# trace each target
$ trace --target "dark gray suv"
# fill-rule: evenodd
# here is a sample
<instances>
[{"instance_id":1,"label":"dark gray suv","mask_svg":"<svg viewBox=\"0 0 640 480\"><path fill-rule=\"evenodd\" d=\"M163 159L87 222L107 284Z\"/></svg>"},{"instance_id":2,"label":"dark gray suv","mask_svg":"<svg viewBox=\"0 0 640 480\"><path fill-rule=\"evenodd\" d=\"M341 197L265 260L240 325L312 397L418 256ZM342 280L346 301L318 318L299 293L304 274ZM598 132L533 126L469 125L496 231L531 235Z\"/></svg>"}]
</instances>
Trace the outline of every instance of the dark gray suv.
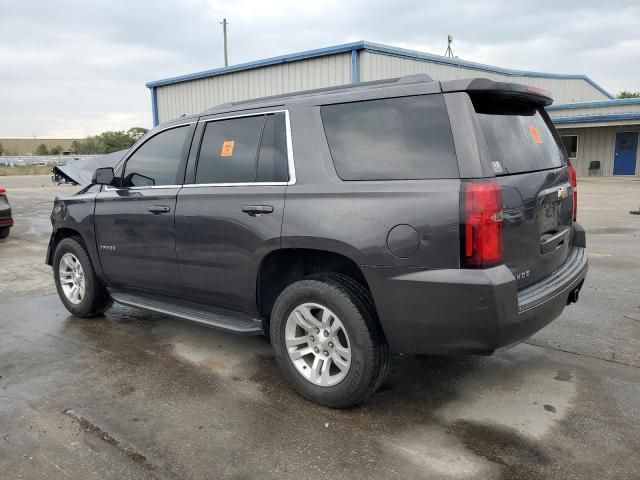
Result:
<instances>
[{"instance_id":1,"label":"dark gray suv","mask_svg":"<svg viewBox=\"0 0 640 480\"><path fill-rule=\"evenodd\" d=\"M164 124L144 135L115 168L97 169L93 184L73 196L55 201L52 217L53 229L47 258L62 302L75 316L88 317L102 313L112 301L241 334L269 335L281 370L299 394L330 407L346 407L364 400L380 386L389 370L392 351L413 354L486 354L524 340L558 316L567 304L576 301L588 268L584 232L576 222L576 178L561 142L544 109L552 101L545 92L523 86L480 79L438 82L421 75L398 79L227 104Z\"/></svg>"}]
</instances>

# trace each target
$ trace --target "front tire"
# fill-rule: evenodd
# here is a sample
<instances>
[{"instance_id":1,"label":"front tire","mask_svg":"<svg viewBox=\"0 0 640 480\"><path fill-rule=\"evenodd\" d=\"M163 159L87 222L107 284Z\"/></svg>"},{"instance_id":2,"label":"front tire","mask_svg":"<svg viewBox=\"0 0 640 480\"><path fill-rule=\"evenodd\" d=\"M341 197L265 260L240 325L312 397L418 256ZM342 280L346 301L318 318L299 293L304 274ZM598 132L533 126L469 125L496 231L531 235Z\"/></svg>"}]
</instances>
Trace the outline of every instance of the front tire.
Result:
<instances>
[{"instance_id":1,"label":"front tire","mask_svg":"<svg viewBox=\"0 0 640 480\"><path fill-rule=\"evenodd\" d=\"M67 310L75 316L85 318L89 318L103 313L112 304L108 293L97 277L88 254L83 244L75 238L65 238L58 243L55 250L53 262L54 277L57 291L60 298Z\"/></svg>"},{"instance_id":2,"label":"front tire","mask_svg":"<svg viewBox=\"0 0 640 480\"><path fill-rule=\"evenodd\" d=\"M1 228L0 229L0 239L4 239L8 237L10 232L10 227L3 227Z\"/></svg>"},{"instance_id":3,"label":"front tire","mask_svg":"<svg viewBox=\"0 0 640 480\"><path fill-rule=\"evenodd\" d=\"M289 286L277 297L271 316L271 339L277 361L286 378L303 397L320 404L334 408L346 408L362 402L374 393L381 384L389 370L390 360L389 350L381 330L370 293L361 285L350 278L340 274L329 273L308 277Z\"/></svg>"}]
</instances>

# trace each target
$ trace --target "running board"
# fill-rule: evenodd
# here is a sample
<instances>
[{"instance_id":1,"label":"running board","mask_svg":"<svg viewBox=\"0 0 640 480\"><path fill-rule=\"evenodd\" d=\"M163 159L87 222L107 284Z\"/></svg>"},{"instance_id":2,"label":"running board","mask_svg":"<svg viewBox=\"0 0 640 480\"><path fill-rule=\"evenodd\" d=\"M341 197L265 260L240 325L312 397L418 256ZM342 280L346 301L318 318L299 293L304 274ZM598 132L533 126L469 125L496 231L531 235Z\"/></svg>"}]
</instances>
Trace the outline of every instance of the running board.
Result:
<instances>
[{"instance_id":1,"label":"running board","mask_svg":"<svg viewBox=\"0 0 640 480\"><path fill-rule=\"evenodd\" d=\"M250 316L228 311L212 311L204 310L195 306L178 305L153 298L121 292L110 292L112 299L116 302L128 306L185 320L206 326L242 335L263 335L263 319L257 319Z\"/></svg>"}]
</instances>

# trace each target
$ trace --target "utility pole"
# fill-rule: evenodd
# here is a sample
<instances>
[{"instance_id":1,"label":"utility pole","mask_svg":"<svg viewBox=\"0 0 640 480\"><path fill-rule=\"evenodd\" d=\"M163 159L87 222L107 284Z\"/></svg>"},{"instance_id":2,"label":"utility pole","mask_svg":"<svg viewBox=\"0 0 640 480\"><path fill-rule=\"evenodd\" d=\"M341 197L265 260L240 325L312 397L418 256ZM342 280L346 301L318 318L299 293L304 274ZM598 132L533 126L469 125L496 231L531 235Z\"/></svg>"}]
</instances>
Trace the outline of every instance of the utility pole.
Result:
<instances>
[{"instance_id":1,"label":"utility pole","mask_svg":"<svg viewBox=\"0 0 640 480\"><path fill-rule=\"evenodd\" d=\"M225 17L222 22L220 22L223 26L224 46L224 63L225 67L228 66L228 60L227 39L227 27L228 23Z\"/></svg>"}]
</instances>

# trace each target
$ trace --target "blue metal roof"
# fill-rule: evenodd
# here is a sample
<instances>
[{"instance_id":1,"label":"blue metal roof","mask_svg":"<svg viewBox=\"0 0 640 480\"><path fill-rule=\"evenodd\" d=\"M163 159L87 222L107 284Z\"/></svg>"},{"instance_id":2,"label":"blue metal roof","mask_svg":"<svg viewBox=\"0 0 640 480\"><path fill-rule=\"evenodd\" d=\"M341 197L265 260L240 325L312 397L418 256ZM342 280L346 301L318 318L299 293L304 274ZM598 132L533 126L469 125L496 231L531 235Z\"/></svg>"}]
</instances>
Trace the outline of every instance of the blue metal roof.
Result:
<instances>
[{"instance_id":1,"label":"blue metal roof","mask_svg":"<svg viewBox=\"0 0 640 480\"><path fill-rule=\"evenodd\" d=\"M363 50L433 63L462 67L483 72L495 73L510 76L519 76L556 79L575 79L584 80L608 97L613 99L612 95L588 77L584 75L558 74L509 69L473 62L431 54L364 41L350 43L279 56L251 62L184 75L148 82L145 86L152 88L199 79L206 78L273 65L286 63L340 53Z\"/></svg>"},{"instance_id":2,"label":"blue metal roof","mask_svg":"<svg viewBox=\"0 0 640 480\"><path fill-rule=\"evenodd\" d=\"M629 98L627 99L615 99L600 101L579 102L577 103L552 105L546 108L548 110L557 110L572 109L589 108L606 107L628 105L640 105L640 98Z\"/></svg>"}]
</instances>

